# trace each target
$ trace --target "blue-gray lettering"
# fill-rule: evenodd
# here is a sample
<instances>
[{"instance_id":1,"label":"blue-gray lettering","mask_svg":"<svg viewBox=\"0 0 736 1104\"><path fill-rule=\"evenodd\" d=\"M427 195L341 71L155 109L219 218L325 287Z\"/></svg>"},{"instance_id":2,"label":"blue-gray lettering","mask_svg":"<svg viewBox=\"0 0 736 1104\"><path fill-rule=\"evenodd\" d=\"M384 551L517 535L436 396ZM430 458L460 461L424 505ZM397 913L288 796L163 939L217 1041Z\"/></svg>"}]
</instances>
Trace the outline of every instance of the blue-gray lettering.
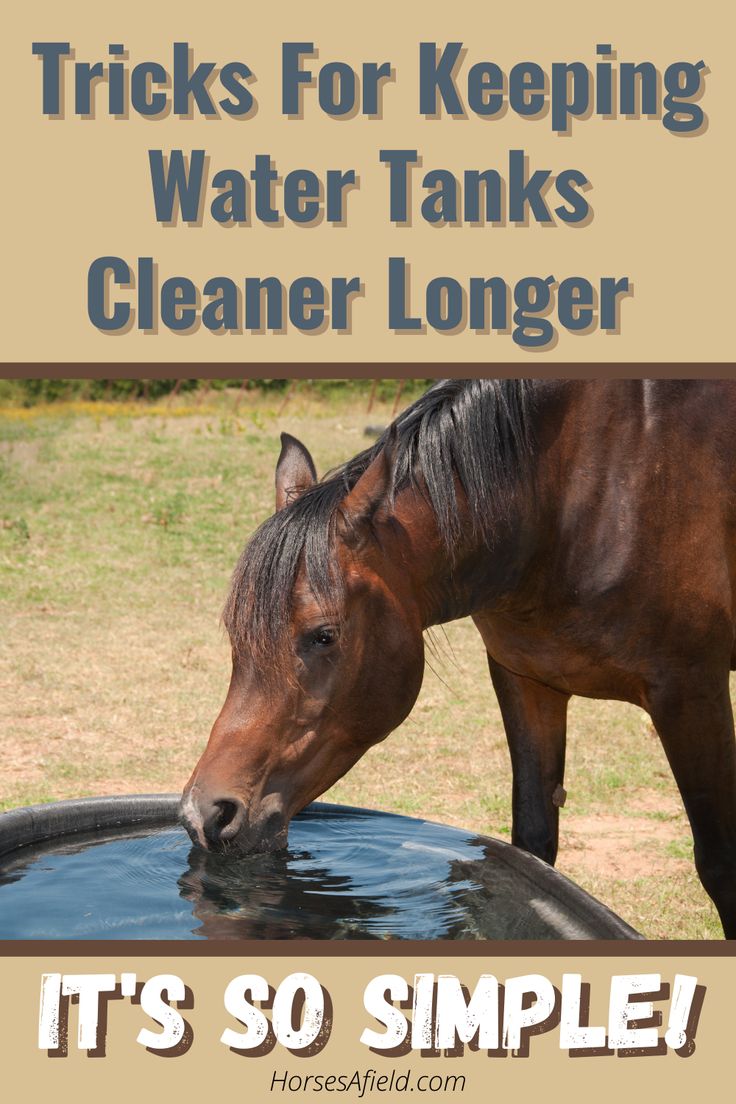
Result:
<instances>
[{"instance_id":1,"label":"blue-gray lettering","mask_svg":"<svg viewBox=\"0 0 736 1104\"><path fill-rule=\"evenodd\" d=\"M480 116L489 117L499 112L503 106L504 74L497 64L487 62L473 64L468 73L468 103L471 109Z\"/></svg>"},{"instance_id":2,"label":"blue-gray lettering","mask_svg":"<svg viewBox=\"0 0 736 1104\"><path fill-rule=\"evenodd\" d=\"M137 326L140 331L152 331L154 327L154 317L153 312L154 308L155 274L153 259L149 257L138 257L138 303Z\"/></svg>"},{"instance_id":3,"label":"blue-gray lettering","mask_svg":"<svg viewBox=\"0 0 736 1104\"><path fill-rule=\"evenodd\" d=\"M106 294L108 273L117 286L131 286L131 272L129 267L121 258L113 256L104 256L96 259L90 266L88 273L88 292L87 299L88 315L91 322L98 329L109 332L124 328L130 318L132 308L126 303L115 303L110 314L106 313Z\"/></svg>"},{"instance_id":4,"label":"blue-gray lettering","mask_svg":"<svg viewBox=\"0 0 736 1104\"><path fill-rule=\"evenodd\" d=\"M484 219L489 222L501 221L502 215L502 201L503 191L501 177L498 171L489 169L484 171L472 170L466 170L464 177L464 217L467 222L480 222ZM481 214L481 190L485 195L485 204L483 214Z\"/></svg>"},{"instance_id":5,"label":"blue-gray lettering","mask_svg":"<svg viewBox=\"0 0 736 1104\"><path fill-rule=\"evenodd\" d=\"M210 207L211 214L214 220L220 224L235 223L245 223L247 219L247 192L245 179L242 174L234 170L220 170L212 177L212 187L222 190L213 200Z\"/></svg>"},{"instance_id":6,"label":"blue-gray lettering","mask_svg":"<svg viewBox=\"0 0 736 1104\"><path fill-rule=\"evenodd\" d=\"M431 280L427 286L426 293L426 315L428 324L438 331L450 331L460 325L463 316L464 296L464 291L458 281L450 277L441 276Z\"/></svg>"},{"instance_id":7,"label":"blue-gray lettering","mask_svg":"<svg viewBox=\"0 0 736 1104\"><path fill-rule=\"evenodd\" d=\"M312 277L299 277L292 282L289 291L289 316L291 323L301 330L309 332L318 329L324 321L325 292L321 281Z\"/></svg>"},{"instance_id":8,"label":"blue-gray lettering","mask_svg":"<svg viewBox=\"0 0 736 1104\"><path fill-rule=\"evenodd\" d=\"M628 278L615 279L610 277L604 277L601 281L600 308L600 329L610 331L617 331L619 322L619 299L631 294Z\"/></svg>"},{"instance_id":9,"label":"blue-gray lettering","mask_svg":"<svg viewBox=\"0 0 736 1104\"><path fill-rule=\"evenodd\" d=\"M238 329L238 289L234 281L225 277L216 277L208 279L203 288L204 295L213 297L211 301L205 305L202 311L202 325L211 332L222 330L234 331Z\"/></svg>"},{"instance_id":10,"label":"blue-gray lettering","mask_svg":"<svg viewBox=\"0 0 736 1104\"><path fill-rule=\"evenodd\" d=\"M646 62L636 65L632 63L622 62L620 68L620 112L625 115L636 115L640 110L642 114L653 115L657 114L658 94L658 75L655 66L650 62Z\"/></svg>"},{"instance_id":11,"label":"blue-gray lettering","mask_svg":"<svg viewBox=\"0 0 736 1104\"><path fill-rule=\"evenodd\" d=\"M522 62L514 66L511 70L509 80L509 101L511 109L517 114L523 117L529 117L538 114L543 110L545 102L545 73L538 64L531 62Z\"/></svg>"},{"instance_id":12,"label":"blue-gray lettering","mask_svg":"<svg viewBox=\"0 0 736 1104\"><path fill-rule=\"evenodd\" d=\"M552 217L542 196L542 191L547 188L551 172L547 170L537 170L527 180L526 171L526 156L523 150L510 150L509 155L509 212L508 216L510 221L524 223L527 203L536 220L543 223L552 222Z\"/></svg>"},{"instance_id":13,"label":"blue-gray lettering","mask_svg":"<svg viewBox=\"0 0 736 1104\"><path fill-rule=\"evenodd\" d=\"M701 71L706 68L703 60L695 64L681 62L672 64L665 70L663 81L666 92L663 102L664 113L662 121L665 128L672 133L687 133L697 130L704 121L704 112L697 103L690 102L690 98L698 96L701 89Z\"/></svg>"},{"instance_id":14,"label":"blue-gray lettering","mask_svg":"<svg viewBox=\"0 0 736 1104\"><path fill-rule=\"evenodd\" d=\"M303 85L311 86L313 78L310 71L302 69L300 63L302 56L314 54L314 45L310 42L296 42L292 43L284 43L282 47L282 114L292 116L300 116L302 99L301 90Z\"/></svg>"},{"instance_id":15,"label":"blue-gray lettering","mask_svg":"<svg viewBox=\"0 0 736 1104\"><path fill-rule=\"evenodd\" d=\"M170 150L167 167L165 167L163 152L159 150L149 150L149 162L156 217L158 222L169 223L174 219L177 199L179 204L182 221L195 224L198 220L202 197L206 159L204 150L192 150L187 164L182 149Z\"/></svg>"},{"instance_id":16,"label":"blue-gray lettering","mask_svg":"<svg viewBox=\"0 0 736 1104\"><path fill-rule=\"evenodd\" d=\"M364 83L362 109L363 113L369 116L377 115L380 109L379 96L379 90L383 82L391 78L391 62L384 62L379 65L375 63L365 63L363 73L363 79Z\"/></svg>"},{"instance_id":17,"label":"blue-gray lettering","mask_svg":"<svg viewBox=\"0 0 736 1104\"><path fill-rule=\"evenodd\" d=\"M277 277L268 277L263 279L248 277L245 281L245 323L247 328L255 331L262 329L261 320L262 315L261 302L262 291L266 296L266 323L268 328L273 331L280 331L283 327L283 286Z\"/></svg>"},{"instance_id":18,"label":"blue-gray lettering","mask_svg":"<svg viewBox=\"0 0 736 1104\"><path fill-rule=\"evenodd\" d=\"M408 287L408 270L405 259L401 257L391 257L388 263L388 311L389 319L388 324L390 329L399 332L421 330L422 324L420 318L412 317L407 313Z\"/></svg>"},{"instance_id":19,"label":"blue-gray lettering","mask_svg":"<svg viewBox=\"0 0 736 1104\"><path fill-rule=\"evenodd\" d=\"M144 116L154 116L165 111L168 103L168 98L166 92L153 92L153 85L167 86L169 79L166 69L158 63L151 62L135 65L131 75L131 103L135 111Z\"/></svg>"},{"instance_id":20,"label":"blue-gray lettering","mask_svg":"<svg viewBox=\"0 0 736 1104\"><path fill-rule=\"evenodd\" d=\"M257 154L254 159L254 168L249 175L255 184L255 212L258 220L268 223L275 223L279 221L279 215L272 203L273 185L279 175L272 166L270 155L264 154Z\"/></svg>"},{"instance_id":21,"label":"blue-gray lettering","mask_svg":"<svg viewBox=\"0 0 736 1104\"><path fill-rule=\"evenodd\" d=\"M290 220L299 224L306 224L317 218L320 210L320 181L315 173L306 169L299 169L291 172L286 176L284 183L284 208L285 214Z\"/></svg>"},{"instance_id":22,"label":"blue-gray lettering","mask_svg":"<svg viewBox=\"0 0 736 1104\"><path fill-rule=\"evenodd\" d=\"M328 222L341 223L344 217L344 190L347 186L356 184L356 174L354 170L343 172L335 171L327 172L326 203L326 218Z\"/></svg>"},{"instance_id":23,"label":"blue-gray lettering","mask_svg":"<svg viewBox=\"0 0 736 1104\"><path fill-rule=\"evenodd\" d=\"M196 322L196 309L198 297L198 292L193 282L189 278L176 276L165 280L161 288L161 322L169 329L176 331L183 331L188 329Z\"/></svg>"},{"instance_id":24,"label":"blue-gray lettering","mask_svg":"<svg viewBox=\"0 0 736 1104\"><path fill-rule=\"evenodd\" d=\"M357 276L349 279L338 277L333 279L332 304L332 329L343 332L349 328L351 301L354 295L360 294L361 288L361 280Z\"/></svg>"},{"instance_id":25,"label":"blue-gray lettering","mask_svg":"<svg viewBox=\"0 0 736 1104\"><path fill-rule=\"evenodd\" d=\"M125 66L120 62L110 62L108 69L108 79L109 83L108 94L108 105L110 113L117 116L123 116L125 112ZM125 54L124 44L110 44L107 49L112 56L121 56Z\"/></svg>"},{"instance_id":26,"label":"blue-gray lettering","mask_svg":"<svg viewBox=\"0 0 736 1104\"><path fill-rule=\"evenodd\" d=\"M353 69L344 62L332 62L323 66L320 71L318 85L318 99L321 109L328 115L338 117L349 113L355 105L356 87L356 78Z\"/></svg>"},{"instance_id":27,"label":"blue-gray lettering","mask_svg":"<svg viewBox=\"0 0 736 1104\"><path fill-rule=\"evenodd\" d=\"M439 169L427 173L423 180L423 187L438 189L423 200L421 208L422 217L429 223L434 224L441 222L453 223L458 217L457 204L457 182L453 174L448 170Z\"/></svg>"},{"instance_id":28,"label":"blue-gray lettering","mask_svg":"<svg viewBox=\"0 0 736 1104\"><path fill-rule=\"evenodd\" d=\"M567 63L553 63L551 81L552 129L559 133L564 133L568 130L569 116L579 116L585 113L589 105L589 76L587 68L582 62Z\"/></svg>"},{"instance_id":29,"label":"blue-gray lettering","mask_svg":"<svg viewBox=\"0 0 736 1104\"><path fill-rule=\"evenodd\" d=\"M389 166L390 184L389 219L396 223L408 222L408 166L418 161L418 155L416 150L380 150L379 155L381 162Z\"/></svg>"},{"instance_id":30,"label":"blue-gray lettering","mask_svg":"<svg viewBox=\"0 0 736 1104\"><path fill-rule=\"evenodd\" d=\"M87 116L92 114L92 87L97 80L102 78L104 70L102 63L98 62L92 65L85 63L77 63L75 67L75 111L77 115Z\"/></svg>"},{"instance_id":31,"label":"blue-gray lettering","mask_svg":"<svg viewBox=\"0 0 736 1104\"><path fill-rule=\"evenodd\" d=\"M538 316L548 308L551 298L550 286L554 283L554 277L550 276L546 280L536 277L527 277L518 281L514 289L514 301L517 308L513 315L514 328L511 335L514 342L524 348L533 348L545 346L553 338L554 330L549 320Z\"/></svg>"},{"instance_id":32,"label":"blue-gray lettering","mask_svg":"<svg viewBox=\"0 0 736 1104\"><path fill-rule=\"evenodd\" d=\"M559 173L556 179L556 187L559 195L569 206L559 206L555 208L555 213L564 223L575 224L583 221L591 210L585 196L576 189L589 183L582 171L571 169Z\"/></svg>"},{"instance_id":33,"label":"blue-gray lettering","mask_svg":"<svg viewBox=\"0 0 736 1104\"><path fill-rule=\"evenodd\" d=\"M470 328L480 332L485 331L488 325L487 312L487 292L491 293L491 328L498 330L506 330L508 315L508 288L506 282L500 277L493 277L486 279L471 276L470 283L469 308L469 324Z\"/></svg>"},{"instance_id":34,"label":"blue-gray lettering","mask_svg":"<svg viewBox=\"0 0 736 1104\"><path fill-rule=\"evenodd\" d=\"M207 117L217 116L216 109L208 93L207 84L215 68L215 62L201 62L194 70L190 70L190 48L188 42L176 42L173 47L173 110L176 115L187 116L191 110L189 98L193 98L201 114Z\"/></svg>"},{"instance_id":35,"label":"blue-gray lettering","mask_svg":"<svg viewBox=\"0 0 736 1104\"><path fill-rule=\"evenodd\" d=\"M67 56L71 53L70 42L55 42L45 43L33 42L32 47L32 53L42 59L42 110L45 115L59 115L61 108L61 90L62 86L61 65L61 58Z\"/></svg>"},{"instance_id":36,"label":"blue-gray lettering","mask_svg":"<svg viewBox=\"0 0 736 1104\"><path fill-rule=\"evenodd\" d=\"M243 62L231 62L222 67L220 74L220 81L224 89L231 94L231 98L226 98L219 101L219 105L226 114L232 117L239 117L248 114L254 103L254 96L242 82L252 75L252 70Z\"/></svg>"},{"instance_id":37,"label":"blue-gray lettering","mask_svg":"<svg viewBox=\"0 0 736 1104\"><path fill-rule=\"evenodd\" d=\"M420 47L419 98L420 104L419 109L421 114L433 115L439 112L439 100L450 115L463 116L463 107L454 82L454 71L462 51L462 42L452 42L447 44L438 56L437 44L433 42L422 42Z\"/></svg>"},{"instance_id":38,"label":"blue-gray lettering","mask_svg":"<svg viewBox=\"0 0 736 1104\"><path fill-rule=\"evenodd\" d=\"M568 277L561 282L558 291L558 306L557 311L560 324L567 329L574 332L584 330L593 323L594 314L593 310L594 302L593 288L590 282L582 277Z\"/></svg>"}]
</instances>

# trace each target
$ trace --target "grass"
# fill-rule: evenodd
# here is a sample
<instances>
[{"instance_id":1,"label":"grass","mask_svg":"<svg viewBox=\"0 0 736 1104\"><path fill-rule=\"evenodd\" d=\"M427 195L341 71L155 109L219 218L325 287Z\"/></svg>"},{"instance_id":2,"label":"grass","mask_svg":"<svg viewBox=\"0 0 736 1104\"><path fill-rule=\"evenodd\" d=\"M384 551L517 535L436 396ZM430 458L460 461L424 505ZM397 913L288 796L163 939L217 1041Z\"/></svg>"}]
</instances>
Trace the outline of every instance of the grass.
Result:
<instances>
[{"instance_id":1,"label":"grass","mask_svg":"<svg viewBox=\"0 0 736 1104\"><path fill-rule=\"evenodd\" d=\"M180 790L188 777L226 693L230 654L218 620L231 569L248 534L272 509L273 469L282 428L307 441L322 471L365 447L364 425L390 421L393 392L385 386L368 417L365 391L299 388L285 400L284 393L216 392L147 404L74 402L0 409L0 703L4 740L0 808L89 794ZM717 918L695 875L688 827L665 757L644 713L621 703L575 700L571 706L566 807L562 810L559 867L651 938L713 938L721 935ZM437 652L412 715L390 739L370 752L327 796L334 800L408 813L509 838L511 777L502 724L487 673L484 651L472 623L460 620L436 636Z\"/></svg>"}]
</instances>

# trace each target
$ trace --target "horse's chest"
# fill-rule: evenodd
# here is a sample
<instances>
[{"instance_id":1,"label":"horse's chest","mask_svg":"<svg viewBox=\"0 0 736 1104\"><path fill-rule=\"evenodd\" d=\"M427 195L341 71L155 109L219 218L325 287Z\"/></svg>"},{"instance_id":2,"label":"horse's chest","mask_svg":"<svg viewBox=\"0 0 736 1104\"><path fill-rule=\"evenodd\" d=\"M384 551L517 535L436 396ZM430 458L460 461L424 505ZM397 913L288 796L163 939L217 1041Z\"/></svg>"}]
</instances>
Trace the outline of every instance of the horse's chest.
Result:
<instances>
[{"instance_id":1,"label":"horse's chest","mask_svg":"<svg viewBox=\"0 0 736 1104\"><path fill-rule=\"evenodd\" d=\"M531 618L515 618L509 615L481 614L474 618L488 652L500 665L517 674L533 679L562 692L590 697L615 698L641 703L644 694L645 674L639 663L632 663L620 641L600 626L595 633L573 612L567 617L558 618L555 625Z\"/></svg>"}]
</instances>

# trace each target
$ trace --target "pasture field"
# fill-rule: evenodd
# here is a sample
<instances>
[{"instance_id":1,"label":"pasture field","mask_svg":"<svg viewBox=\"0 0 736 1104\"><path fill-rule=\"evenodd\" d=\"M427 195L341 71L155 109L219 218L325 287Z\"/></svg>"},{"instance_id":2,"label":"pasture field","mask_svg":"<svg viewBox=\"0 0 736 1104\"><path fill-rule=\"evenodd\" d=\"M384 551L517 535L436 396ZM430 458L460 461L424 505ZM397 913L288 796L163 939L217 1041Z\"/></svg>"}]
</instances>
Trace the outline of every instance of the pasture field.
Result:
<instances>
[{"instance_id":1,"label":"pasture field","mask_svg":"<svg viewBox=\"0 0 736 1104\"><path fill-rule=\"evenodd\" d=\"M366 391L300 387L290 394L222 391L139 403L72 402L0 409L0 723L3 738L0 809L75 796L178 790L186 783L225 696L229 678L229 648L218 620L232 569L248 534L273 509L273 475L281 429L297 435L311 448L321 472L366 447L365 424L388 424L393 394L387 387L368 415ZM622 703L573 700L570 712L566 807L562 810L559 867L650 938L720 938L717 916L695 874L689 828L662 750L646 714ZM409 719L328 792L327 799L420 816L509 838L511 771L501 719L487 672L484 649L471 622L459 621L434 634L423 691Z\"/></svg>"}]
</instances>

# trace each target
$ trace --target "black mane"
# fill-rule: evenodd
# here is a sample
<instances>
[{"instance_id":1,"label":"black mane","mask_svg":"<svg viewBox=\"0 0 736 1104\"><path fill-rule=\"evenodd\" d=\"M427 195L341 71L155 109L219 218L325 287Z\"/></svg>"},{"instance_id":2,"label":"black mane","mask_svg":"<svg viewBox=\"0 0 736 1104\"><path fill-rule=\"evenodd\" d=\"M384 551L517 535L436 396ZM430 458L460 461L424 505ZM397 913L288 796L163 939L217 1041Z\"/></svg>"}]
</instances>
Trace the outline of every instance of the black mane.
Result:
<instances>
[{"instance_id":1,"label":"black mane","mask_svg":"<svg viewBox=\"0 0 736 1104\"><path fill-rule=\"evenodd\" d=\"M528 380L441 380L396 418L391 496L408 485L419 486L432 504L441 536L451 557L461 529L455 490L456 475L467 499L475 536L490 545L493 524L505 507L501 496L528 456L530 447L528 408L531 386ZM334 568L333 535L339 505L388 440L390 426L373 446L331 472L286 507L266 520L252 535L235 569L223 619L236 655L248 654L264 674L281 668L290 652L289 636L291 594L301 567L317 600L326 611L339 611L343 582Z\"/></svg>"}]
</instances>

